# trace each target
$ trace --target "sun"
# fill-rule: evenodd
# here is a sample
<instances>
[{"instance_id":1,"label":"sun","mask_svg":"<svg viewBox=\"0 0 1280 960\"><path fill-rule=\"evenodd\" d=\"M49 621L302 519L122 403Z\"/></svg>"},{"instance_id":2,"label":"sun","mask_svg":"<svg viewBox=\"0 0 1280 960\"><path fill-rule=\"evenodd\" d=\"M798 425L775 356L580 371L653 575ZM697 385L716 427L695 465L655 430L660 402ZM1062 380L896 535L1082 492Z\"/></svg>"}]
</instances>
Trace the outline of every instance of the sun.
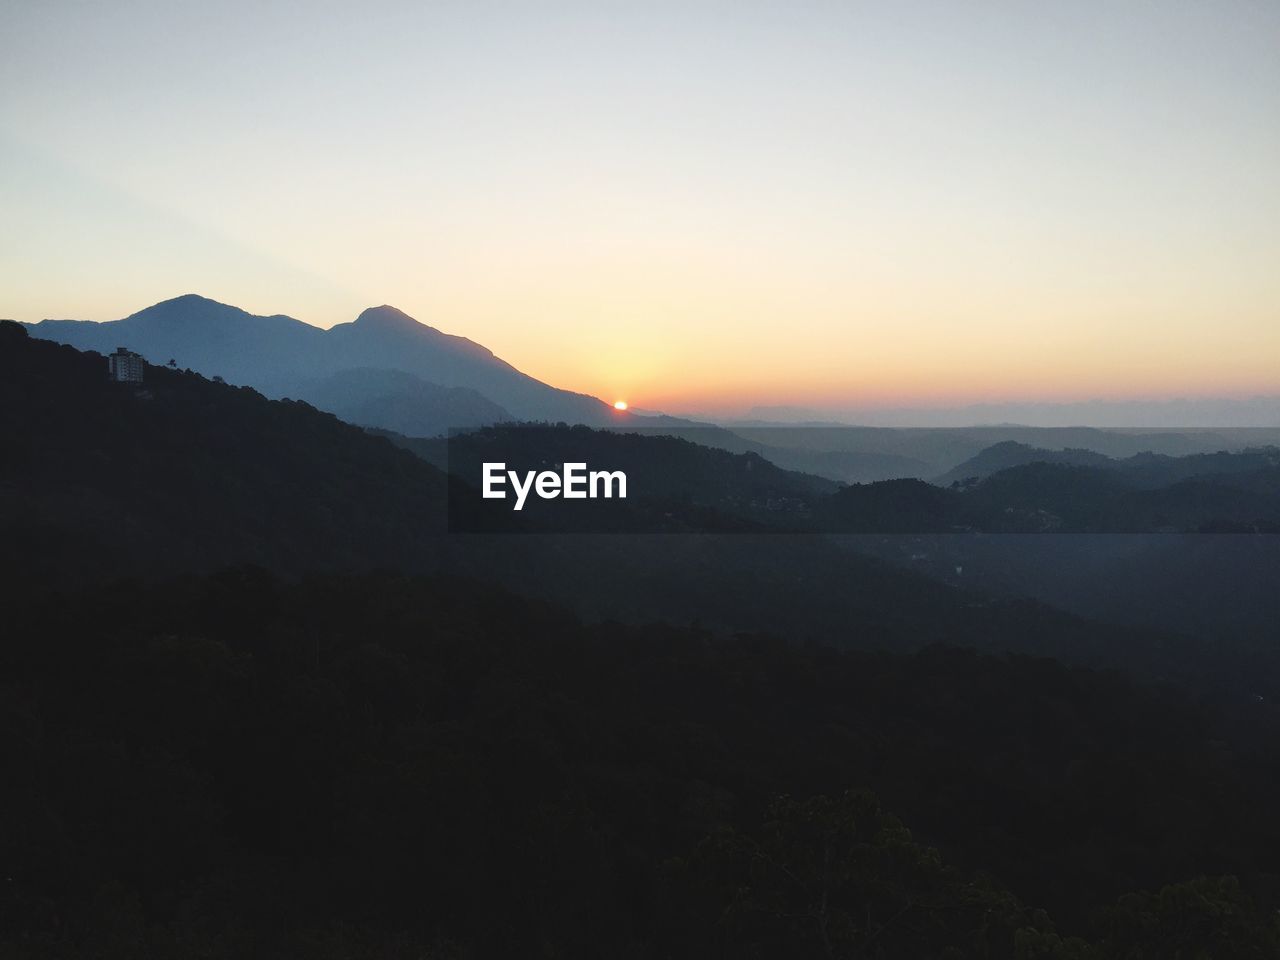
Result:
<instances>
[{"instance_id":1,"label":"sun","mask_svg":"<svg viewBox=\"0 0 1280 960\"><path fill-rule=\"evenodd\" d=\"M615 409L620 411L624 411L628 409L628 402L621 400L617 400L613 405Z\"/></svg>"}]
</instances>

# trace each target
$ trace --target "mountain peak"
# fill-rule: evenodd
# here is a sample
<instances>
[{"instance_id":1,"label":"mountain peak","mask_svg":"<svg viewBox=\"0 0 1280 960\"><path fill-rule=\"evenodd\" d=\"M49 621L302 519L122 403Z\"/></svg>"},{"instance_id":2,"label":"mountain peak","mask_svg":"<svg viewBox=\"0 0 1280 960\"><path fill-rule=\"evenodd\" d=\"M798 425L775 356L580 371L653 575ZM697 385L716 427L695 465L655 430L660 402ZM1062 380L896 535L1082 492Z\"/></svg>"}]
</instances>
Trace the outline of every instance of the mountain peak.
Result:
<instances>
[{"instance_id":1,"label":"mountain peak","mask_svg":"<svg viewBox=\"0 0 1280 960\"><path fill-rule=\"evenodd\" d=\"M395 307L385 304L366 309L356 318L355 324L362 327L371 328L403 330L431 329Z\"/></svg>"},{"instance_id":2,"label":"mountain peak","mask_svg":"<svg viewBox=\"0 0 1280 960\"><path fill-rule=\"evenodd\" d=\"M158 302L131 315L126 320L137 318L142 319L160 320L166 323L199 321L206 322L214 317L235 316L249 316L239 308L206 297L190 293Z\"/></svg>"},{"instance_id":3,"label":"mountain peak","mask_svg":"<svg viewBox=\"0 0 1280 960\"><path fill-rule=\"evenodd\" d=\"M241 312L239 308L193 293L189 293L161 301L144 310L155 310L159 308L182 308L189 309L193 308L216 309Z\"/></svg>"}]
</instances>

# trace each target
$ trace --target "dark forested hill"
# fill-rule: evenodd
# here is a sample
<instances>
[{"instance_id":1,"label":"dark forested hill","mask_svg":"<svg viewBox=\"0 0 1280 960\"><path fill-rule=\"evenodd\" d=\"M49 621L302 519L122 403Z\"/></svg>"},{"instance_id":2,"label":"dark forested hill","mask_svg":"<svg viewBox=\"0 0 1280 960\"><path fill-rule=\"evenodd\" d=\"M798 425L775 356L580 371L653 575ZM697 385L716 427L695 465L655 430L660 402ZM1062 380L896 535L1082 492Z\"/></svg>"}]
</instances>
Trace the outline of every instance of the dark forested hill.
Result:
<instances>
[{"instance_id":1,"label":"dark forested hill","mask_svg":"<svg viewBox=\"0 0 1280 960\"><path fill-rule=\"evenodd\" d=\"M1106 456L1086 449L1047 449L1007 440L992 446L934 480L939 486L967 485L1007 469L1038 463L1060 464L1090 467L1114 472L1134 486L1162 487L1186 480L1213 477L1220 481L1233 475L1255 473L1280 466L1280 448L1272 446L1248 446L1231 452L1224 450L1175 456L1147 451L1120 458Z\"/></svg>"},{"instance_id":2,"label":"dark forested hill","mask_svg":"<svg viewBox=\"0 0 1280 960\"><path fill-rule=\"evenodd\" d=\"M256 562L282 570L368 568L379 566L420 568L429 535L444 529L445 477L433 468L383 440L302 403L270 401L252 390L209 381L195 374L149 366L143 386L109 382L103 357L28 337L18 324L0 323L0 432L7 448L0 464L0 543L5 567L34 578L135 572L160 573L213 569L229 562Z\"/></svg>"},{"instance_id":3,"label":"dark forested hill","mask_svg":"<svg viewBox=\"0 0 1280 960\"><path fill-rule=\"evenodd\" d=\"M970 531L990 533L1025 533L1280 532L1280 470L1275 449L1205 457L1145 458L1086 467L1069 461L1035 460L945 488L910 479L850 486L814 504L815 524L823 530L848 533L948 533Z\"/></svg>"},{"instance_id":4,"label":"dark forested hill","mask_svg":"<svg viewBox=\"0 0 1280 960\"><path fill-rule=\"evenodd\" d=\"M1280 444L1280 427L1167 430L1105 429L1086 427L1036 427L1014 424L928 428L861 427L832 424L787 425L728 423L728 427L738 436L765 445L816 454L839 453L898 458L894 472L871 476L836 476L814 466L796 467L854 482L900 478L935 479L993 447L1011 444L1034 451L1093 453L1117 460L1144 454L1175 457ZM1005 461L993 466L994 470L1038 458L1034 456L1027 460ZM947 480L977 475L970 466Z\"/></svg>"},{"instance_id":5,"label":"dark forested hill","mask_svg":"<svg viewBox=\"0 0 1280 960\"><path fill-rule=\"evenodd\" d=\"M559 957L886 957L1097 960L1184 956L1255 960L1276 956L1280 785L1272 753L1278 718L1271 703L1199 704L1180 693L1036 659L983 657L939 647L913 656L855 653L669 627L584 626L562 610L467 581L332 577L289 583L243 568L210 578L37 596L4 593L6 628L0 638L0 955L24 957L198 957L489 958L539 953Z\"/></svg>"},{"instance_id":6,"label":"dark forested hill","mask_svg":"<svg viewBox=\"0 0 1280 960\"><path fill-rule=\"evenodd\" d=\"M1111 465L1115 462L1111 457L1085 449L1075 449L1049 450L1014 441L1003 441L985 449L932 481L938 485L945 486L984 478L1005 469L1037 462L1103 467Z\"/></svg>"},{"instance_id":7,"label":"dark forested hill","mask_svg":"<svg viewBox=\"0 0 1280 960\"><path fill-rule=\"evenodd\" d=\"M670 499L639 497L630 515L643 523L635 532L603 536L553 532L503 537L446 533L447 505L475 495L419 458L302 403L277 401L185 372L149 367L143 387L108 382L104 358L27 337L19 326L0 325L0 411L9 454L0 465L0 558L13 575L33 584L99 581L130 572L162 577L249 561L283 573L334 570L454 571L563 603L589 618L702 624L716 630L766 629L796 640L816 639L859 647L910 650L941 641L987 650L1017 650L1207 682L1223 676L1201 652L1162 635L1107 627L1016 599L994 600L850 553L819 535L781 535L800 515L791 508L827 482L780 470L752 454L734 455L677 440L563 428L514 431L527 456L556 461L581 446L624 459L641 477L668 478ZM654 522L684 533L652 534ZM706 530L755 530L721 537Z\"/></svg>"}]
</instances>

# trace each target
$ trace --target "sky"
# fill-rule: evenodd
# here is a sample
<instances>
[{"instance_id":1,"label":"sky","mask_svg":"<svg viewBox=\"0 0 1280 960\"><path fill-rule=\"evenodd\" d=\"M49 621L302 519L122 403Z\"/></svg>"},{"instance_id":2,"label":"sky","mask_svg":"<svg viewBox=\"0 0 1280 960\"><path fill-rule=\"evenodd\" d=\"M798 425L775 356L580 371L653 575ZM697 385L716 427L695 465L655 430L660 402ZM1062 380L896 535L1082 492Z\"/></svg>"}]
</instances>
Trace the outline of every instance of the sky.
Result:
<instances>
[{"instance_id":1,"label":"sky","mask_svg":"<svg viewBox=\"0 0 1280 960\"><path fill-rule=\"evenodd\" d=\"M111 320L189 291L264 314L284 313L327 328L381 302L485 345L526 372L553 384L650 409L729 413L772 403L831 409L1280 394L1280 4L1257 2L786 2L680 3L183 2L5 0L0 18L0 317Z\"/></svg>"}]
</instances>

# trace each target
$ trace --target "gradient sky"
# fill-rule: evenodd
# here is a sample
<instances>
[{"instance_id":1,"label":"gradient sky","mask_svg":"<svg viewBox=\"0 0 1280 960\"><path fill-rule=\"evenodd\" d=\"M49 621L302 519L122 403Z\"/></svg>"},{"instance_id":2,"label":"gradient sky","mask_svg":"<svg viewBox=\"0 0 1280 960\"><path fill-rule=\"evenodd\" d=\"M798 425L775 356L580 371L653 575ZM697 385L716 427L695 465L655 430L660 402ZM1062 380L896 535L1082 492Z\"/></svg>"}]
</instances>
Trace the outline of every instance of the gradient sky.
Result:
<instances>
[{"instance_id":1,"label":"gradient sky","mask_svg":"<svg viewBox=\"0 0 1280 960\"><path fill-rule=\"evenodd\" d=\"M328 327L383 301L481 343L542 380L648 408L725 412L764 402L836 407L1280 392L1280 3L1266 2L708 3L504 3L62 2L6 0L0 15L0 317L112 319L186 291Z\"/></svg>"}]
</instances>

